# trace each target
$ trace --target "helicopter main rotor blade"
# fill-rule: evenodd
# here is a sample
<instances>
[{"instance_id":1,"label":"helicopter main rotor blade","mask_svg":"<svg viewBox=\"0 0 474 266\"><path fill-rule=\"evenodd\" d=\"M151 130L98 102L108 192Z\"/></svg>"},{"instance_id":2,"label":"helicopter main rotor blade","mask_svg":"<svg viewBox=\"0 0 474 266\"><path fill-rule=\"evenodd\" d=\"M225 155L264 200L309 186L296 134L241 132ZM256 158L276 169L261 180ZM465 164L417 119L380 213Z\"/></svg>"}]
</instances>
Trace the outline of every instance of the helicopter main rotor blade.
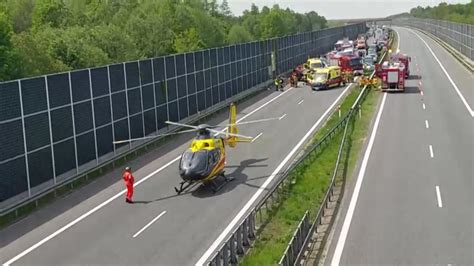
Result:
<instances>
[{"instance_id":1,"label":"helicopter main rotor blade","mask_svg":"<svg viewBox=\"0 0 474 266\"><path fill-rule=\"evenodd\" d=\"M177 132L169 133L165 134L161 134L153 136L149 136L145 137L130 139L126 140L114 141L113 144L129 143L130 142L144 140L148 139L152 139L160 137L174 135L187 133L194 132L197 130L195 129L191 129L189 130L185 130Z\"/></svg>"},{"instance_id":2,"label":"helicopter main rotor blade","mask_svg":"<svg viewBox=\"0 0 474 266\"><path fill-rule=\"evenodd\" d=\"M199 129L199 127L191 125L179 123L170 121L165 121L165 123L172 125L180 126L185 127L196 129Z\"/></svg>"},{"instance_id":3,"label":"helicopter main rotor blade","mask_svg":"<svg viewBox=\"0 0 474 266\"><path fill-rule=\"evenodd\" d=\"M219 131L212 129L208 129L208 130L217 134L214 135L225 135L230 136L243 138L248 139L253 139L253 137L243 135L232 133L225 132Z\"/></svg>"},{"instance_id":4,"label":"helicopter main rotor blade","mask_svg":"<svg viewBox=\"0 0 474 266\"><path fill-rule=\"evenodd\" d=\"M276 117L272 118L268 118L256 120L254 120L242 122L237 123L233 124L228 124L223 126L223 127L232 126L244 125L245 124L250 124L264 122L278 120L282 118L280 117Z\"/></svg>"}]
</instances>

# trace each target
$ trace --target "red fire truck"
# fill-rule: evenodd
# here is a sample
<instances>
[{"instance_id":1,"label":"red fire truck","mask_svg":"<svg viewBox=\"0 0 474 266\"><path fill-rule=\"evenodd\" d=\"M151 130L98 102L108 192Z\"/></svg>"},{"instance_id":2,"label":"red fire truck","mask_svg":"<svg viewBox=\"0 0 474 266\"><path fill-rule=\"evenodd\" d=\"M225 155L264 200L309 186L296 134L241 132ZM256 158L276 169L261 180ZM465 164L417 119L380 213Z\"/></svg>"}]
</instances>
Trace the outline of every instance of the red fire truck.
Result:
<instances>
[{"instance_id":1,"label":"red fire truck","mask_svg":"<svg viewBox=\"0 0 474 266\"><path fill-rule=\"evenodd\" d=\"M411 61L411 57L410 57L405 54L399 53L395 53L391 55L390 60L390 61L394 62L398 62L403 63L406 69L405 74L405 78L408 78L410 75L410 71L409 64Z\"/></svg>"},{"instance_id":2,"label":"red fire truck","mask_svg":"<svg viewBox=\"0 0 474 266\"><path fill-rule=\"evenodd\" d=\"M326 56L329 58L327 58L329 66L337 66L341 67L342 72L347 72L356 75L358 74L361 75L363 74L363 63L361 58L357 55L341 55L333 53L330 53Z\"/></svg>"},{"instance_id":3,"label":"red fire truck","mask_svg":"<svg viewBox=\"0 0 474 266\"><path fill-rule=\"evenodd\" d=\"M376 74L381 80L381 91L405 91L406 66L401 62L386 61L382 64L376 64Z\"/></svg>"}]
</instances>

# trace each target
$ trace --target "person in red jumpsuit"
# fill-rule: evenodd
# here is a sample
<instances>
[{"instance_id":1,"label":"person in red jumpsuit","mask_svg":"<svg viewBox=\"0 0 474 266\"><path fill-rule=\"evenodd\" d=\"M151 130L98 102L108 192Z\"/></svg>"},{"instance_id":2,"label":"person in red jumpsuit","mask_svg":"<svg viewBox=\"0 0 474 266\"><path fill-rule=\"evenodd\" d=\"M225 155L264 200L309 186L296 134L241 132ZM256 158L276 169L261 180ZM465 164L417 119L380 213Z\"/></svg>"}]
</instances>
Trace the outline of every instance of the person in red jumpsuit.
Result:
<instances>
[{"instance_id":1,"label":"person in red jumpsuit","mask_svg":"<svg viewBox=\"0 0 474 266\"><path fill-rule=\"evenodd\" d=\"M125 183L125 185L127 189L126 198L126 202L129 203L133 203L132 196L133 196L134 184L134 177L131 172L131 168L126 166L125 171L123 174L123 179Z\"/></svg>"}]
</instances>

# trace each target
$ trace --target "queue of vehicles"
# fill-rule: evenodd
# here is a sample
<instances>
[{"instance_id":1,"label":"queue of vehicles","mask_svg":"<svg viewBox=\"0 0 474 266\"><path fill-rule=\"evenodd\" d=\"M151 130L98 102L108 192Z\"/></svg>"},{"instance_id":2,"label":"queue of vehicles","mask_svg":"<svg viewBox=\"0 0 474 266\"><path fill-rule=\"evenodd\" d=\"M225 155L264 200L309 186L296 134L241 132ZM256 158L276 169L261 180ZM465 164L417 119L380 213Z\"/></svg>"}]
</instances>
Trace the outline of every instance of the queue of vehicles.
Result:
<instances>
[{"instance_id":1,"label":"queue of vehicles","mask_svg":"<svg viewBox=\"0 0 474 266\"><path fill-rule=\"evenodd\" d=\"M384 27L374 27L370 28L366 35L360 35L354 42L346 38L335 43L334 50L318 58L309 58L305 64L296 68L293 73L297 80L306 82L313 90L327 89L343 85L352 81L352 76L361 75L367 75L375 70L375 74L380 80L382 91L404 91L405 87L405 81L409 76L410 71L409 66L411 58L405 54L397 52L391 55L387 61L380 64L375 63L379 60L379 53L387 49L389 38L389 29Z\"/></svg>"}]
</instances>

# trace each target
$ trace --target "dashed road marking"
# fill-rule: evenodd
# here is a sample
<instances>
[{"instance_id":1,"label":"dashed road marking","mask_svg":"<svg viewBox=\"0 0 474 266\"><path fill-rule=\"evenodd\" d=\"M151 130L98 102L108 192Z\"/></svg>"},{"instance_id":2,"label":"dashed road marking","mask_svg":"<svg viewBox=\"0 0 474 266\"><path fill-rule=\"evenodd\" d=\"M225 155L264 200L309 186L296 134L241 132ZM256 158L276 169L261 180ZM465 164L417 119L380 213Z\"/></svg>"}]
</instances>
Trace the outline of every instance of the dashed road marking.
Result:
<instances>
[{"instance_id":1,"label":"dashed road marking","mask_svg":"<svg viewBox=\"0 0 474 266\"><path fill-rule=\"evenodd\" d=\"M443 204L442 206L442 201L441 197L440 190L439 186L436 186L436 191L437 197L438 207L441 208L442 208Z\"/></svg>"},{"instance_id":2,"label":"dashed road marking","mask_svg":"<svg viewBox=\"0 0 474 266\"><path fill-rule=\"evenodd\" d=\"M147 224L140 230L132 236L134 237L132 238L135 238L141 233L145 230L152 224L160 218L165 214L166 214L166 211L164 211L161 213Z\"/></svg>"},{"instance_id":3,"label":"dashed road marking","mask_svg":"<svg viewBox=\"0 0 474 266\"><path fill-rule=\"evenodd\" d=\"M474 117L474 111L470 106L466 100L463 94L462 94L457 86L443 65L435 54L431 48L422 37L418 36L420 35L414 31L410 29L407 29L411 32L417 36L425 45L428 49L429 51L437 62L441 69L444 73L455 90L471 116Z\"/></svg>"}]
</instances>

